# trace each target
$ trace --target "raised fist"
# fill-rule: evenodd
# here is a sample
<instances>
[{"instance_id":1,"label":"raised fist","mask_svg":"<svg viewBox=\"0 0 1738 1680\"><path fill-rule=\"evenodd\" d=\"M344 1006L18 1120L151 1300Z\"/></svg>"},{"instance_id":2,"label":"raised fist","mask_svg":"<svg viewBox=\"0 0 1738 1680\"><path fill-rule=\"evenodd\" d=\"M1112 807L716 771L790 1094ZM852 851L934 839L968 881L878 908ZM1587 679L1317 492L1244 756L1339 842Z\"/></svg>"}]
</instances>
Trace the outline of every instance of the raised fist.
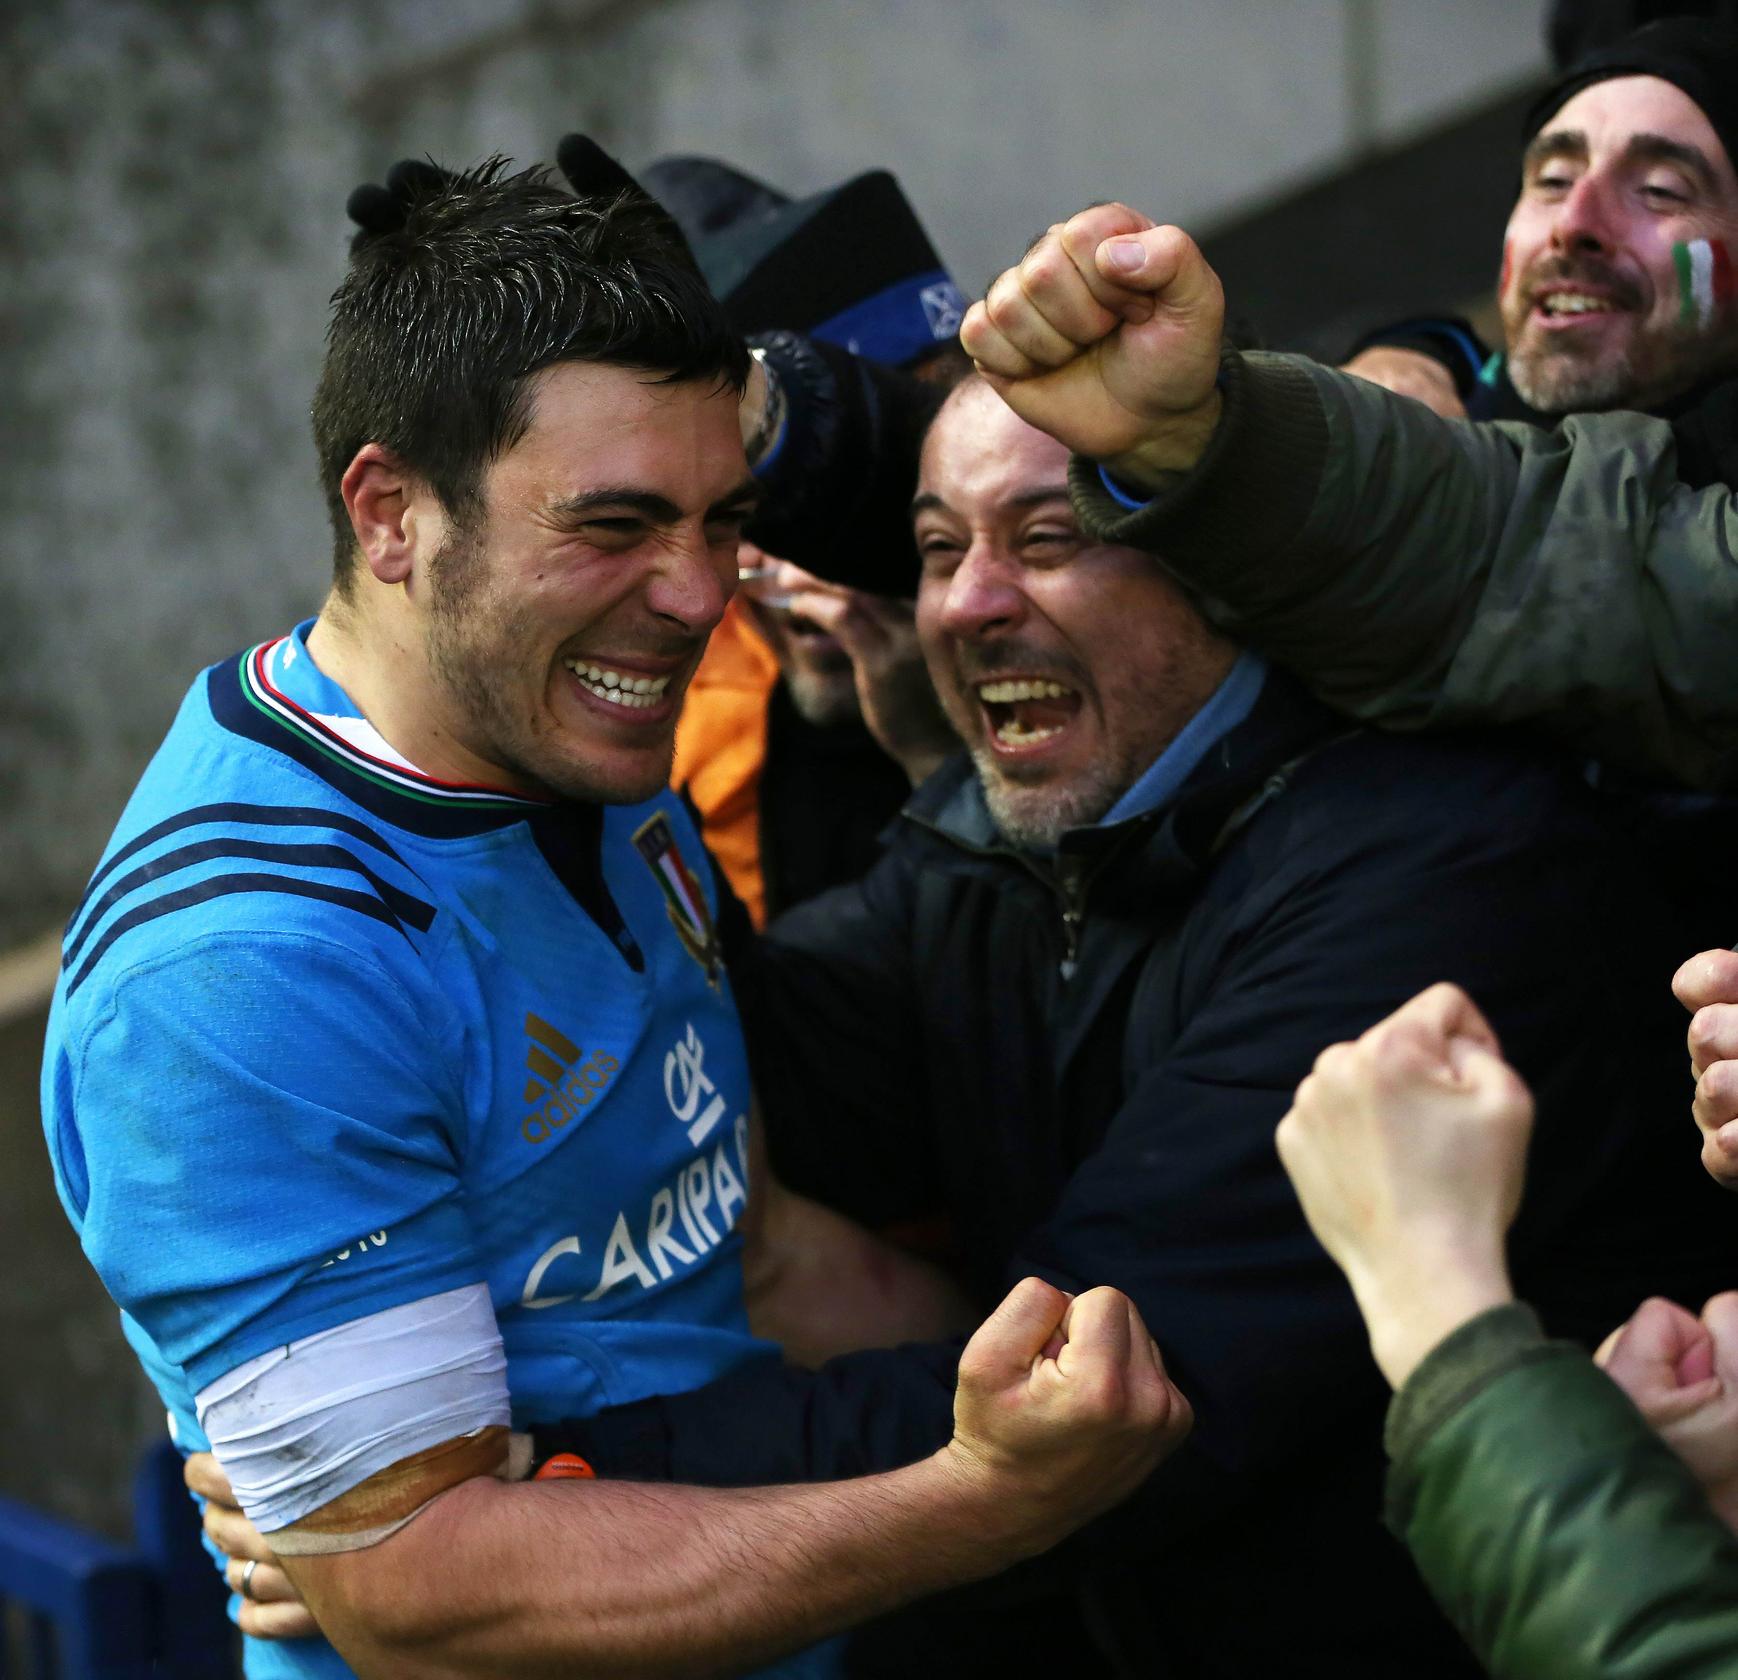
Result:
<instances>
[{"instance_id":1,"label":"raised fist","mask_svg":"<svg viewBox=\"0 0 1738 1680\"><path fill-rule=\"evenodd\" d=\"M1353 1042L1324 1050L1277 1130L1277 1148L1313 1231L1353 1286L1383 1372L1397 1388L1429 1349L1466 1318L1511 1298L1504 1254L1504 1238L1520 1202L1533 1105L1524 1083L1501 1057L1493 1032L1465 993L1447 984L1431 987Z\"/></svg>"},{"instance_id":2,"label":"raised fist","mask_svg":"<svg viewBox=\"0 0 1738 1680\"><path fill-rule=\"evenodd\" d=\"M1708 1173L1725 1188L1738 1189L1738 952L1718 949L1701 953L1685 962L1673 979L1674 994L1692 1013L1688 1036L1692 1075L1696 1082L1691 1112L1702 1137L1701 1161Z\"/></svg>"},{"instance_id":3,"label":"raised fist","mask_svg":"<svg viewBox=\"0 0 1738 1680\"><path fill-rule=\"evenodd\" d=\"M1164 474L1193 467L1217 421L1220 405L1216 386L1224 313L1220 283L1189 236L1175 227L1159 227L1126 205L1106 203L1054 226L970 308L962 326L961 343L1003 398L1027 421L1081 454L1098 459L1138 488L1155 488Z\"/></svg>"},{"instance_id":4,"label":"raised fist","mask_svg":"<svg viewBox=\"0 0 1738 1680\"><path fill-rule=\"evenodd\" d=\"M1022 1280L976 1332L961 1356L955 1404L955 1434L948 1450L964 1473L986 1483L987 1507L1013 1526L1024 1550L1040 1551L1131 1493L1186 1436L1193 1422L1191 1406L1172 1382L1135 1306L1122 1292L1102 1286L1072 1298L1035 1277Z\"/></svg>"},{"instance_id":5,"label":"raised fist","mask_svg":"<svg viewBox=\"0 0 1738 1680\"><path fill-rule=\"evenodd\" d=\"M1727 1292L1710 1299L1699 1318L1667 1299L1649 1299L1601 1346L1596 1359L1696 1478L1727 1525L1738 1528L1738 1293Z\"/></svg>"}]
</instances>

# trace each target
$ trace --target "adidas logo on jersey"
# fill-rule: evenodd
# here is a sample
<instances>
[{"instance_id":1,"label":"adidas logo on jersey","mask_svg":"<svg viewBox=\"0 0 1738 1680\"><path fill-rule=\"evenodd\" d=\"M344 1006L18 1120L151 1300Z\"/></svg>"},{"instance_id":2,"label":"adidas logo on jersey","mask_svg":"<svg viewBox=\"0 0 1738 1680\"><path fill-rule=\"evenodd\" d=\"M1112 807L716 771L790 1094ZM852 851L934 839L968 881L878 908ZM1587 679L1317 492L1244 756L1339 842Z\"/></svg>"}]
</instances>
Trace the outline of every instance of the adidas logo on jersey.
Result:
<instances>
[{"instance_id":1,"label":"adidas logo on jersey","mask_svg":"<svg viewBox=\"0 0 1738 1680\"><path fill-rule=\"evenodd\" d=\"M577 1112L589 1105L606 1086L620 1063L606 1051L598 1050L581 1063L582 1051L562 1031L532 1012L525 1016L527 1080L522 1099L529 1109L521 1122L521 1135L531 1144L541 1143L568 1123Z\"/></svg>"}]
</instances>

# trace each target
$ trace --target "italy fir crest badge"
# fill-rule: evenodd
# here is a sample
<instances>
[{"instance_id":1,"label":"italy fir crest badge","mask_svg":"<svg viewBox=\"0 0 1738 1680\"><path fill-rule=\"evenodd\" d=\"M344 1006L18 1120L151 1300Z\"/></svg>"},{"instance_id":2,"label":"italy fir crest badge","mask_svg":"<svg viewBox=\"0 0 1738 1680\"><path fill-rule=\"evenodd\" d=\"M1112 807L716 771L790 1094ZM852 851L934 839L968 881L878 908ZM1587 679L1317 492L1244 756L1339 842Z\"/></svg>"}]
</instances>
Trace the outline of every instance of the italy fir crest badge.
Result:
<instances>
[{"instance_id":1,"label":"italy fir crest badge","mask_svg":"<svg viewBox=\"0 0 1738 1680\"><path fill-rule=\"evenodd\" d=\"M660 810L635 831L632 841L663 891L668 916L689 955L700 965L709 983L718 987L722 964L717 934L704 892L684 859L667 813Z\"/></svg>"}]
</instances>

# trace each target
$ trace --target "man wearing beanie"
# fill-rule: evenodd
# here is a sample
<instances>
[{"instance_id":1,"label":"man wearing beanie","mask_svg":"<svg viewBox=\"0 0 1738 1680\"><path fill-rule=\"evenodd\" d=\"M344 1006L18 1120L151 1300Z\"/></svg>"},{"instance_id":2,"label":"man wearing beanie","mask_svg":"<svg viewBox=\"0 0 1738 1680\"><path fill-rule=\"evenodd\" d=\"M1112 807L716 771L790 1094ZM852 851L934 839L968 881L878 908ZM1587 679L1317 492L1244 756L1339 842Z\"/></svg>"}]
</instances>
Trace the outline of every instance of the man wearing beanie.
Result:
<instances>
[{"instance_id":1,"label":"man wearing beanie","mask_svg":"<svg viewBox=\"0 0 1738 1680\"><path fill-rule=\"evenodd\" d=\"M1584 54L1535 101L1525 122L1520 189L1506 229L1498 290L1505 349L1486 360L1455 322L1413 321L1351 360L1346 369L1427 401L1440 412L1549 425L1571 413L1636 408L1676 421L1679 474L1697 485L1731 478L1729 457L1738 441L1732 408L1708 396L1738 370L1738 313L1733 304L1732 254L1738 253L1738 33L1704 19L1656 22ZM1656 872L1687 919L1701 923L1713 900L1733 915L1730 869L1733 809L1624 783L1600 774L1645 839ZM1452 373L1466 402L1447 389ZM1686 942L1706 942L1686 924Z\"/></svg>"},{"instance_id":2,"label":"man wearing beanie","mask_svg":"<svg viewBox=\"0 0 1738 1680\"><path fill-rule=\"evenodd\" d=\"M1680 18L1653 23L1574 62L1533 105L1524 124L1521 187L1506 230L1498 286L1505 348L1489 358L1460 322L1417 319L1372 335L1346 365L1347 370L1427 399L1443 413L1548 424L1568 413L1633 407L1675 418L1694 408L1711 385L1738 368L1738 325L1732 307L1731 254L1738 244L1738 181L1732 162L1738 130L1738 34L1711 21ZM1685 464L1694 482L1717 477L1716 442L1698 426Z\"/></svg>"},{"instance_id":3,"label":"man wearing beanie","mask_svg":"<svg viewBox=\"0 0 1738 1680\"><path fill-rule=\"evenodd\" d=\"M698 809L706 843L758 927L780 910L866 872L879 852L877 837L911 790L956 745L922 672L908 605L824 579L866 576L886 589L916 575L906 510L914 487L917 442L933 406L922 383L960 358L954 341L964 302L893 175L878 169L799 201L715 159L675 156L649 166L643 181L679 222L733 326L758 341L786 383L803 392L801 425L861 424L867 414L884 418L874 436L833 440L825 455L849 465L850 482L815 484L806 498L815 505L757 524L741 551L748 578L716 632L691 686L679 728L672 782ZM824 390L866 386L862 402L830 400ZM859 683L869 688L877 733L866 727Z\"/></svg>"}]
</instances>

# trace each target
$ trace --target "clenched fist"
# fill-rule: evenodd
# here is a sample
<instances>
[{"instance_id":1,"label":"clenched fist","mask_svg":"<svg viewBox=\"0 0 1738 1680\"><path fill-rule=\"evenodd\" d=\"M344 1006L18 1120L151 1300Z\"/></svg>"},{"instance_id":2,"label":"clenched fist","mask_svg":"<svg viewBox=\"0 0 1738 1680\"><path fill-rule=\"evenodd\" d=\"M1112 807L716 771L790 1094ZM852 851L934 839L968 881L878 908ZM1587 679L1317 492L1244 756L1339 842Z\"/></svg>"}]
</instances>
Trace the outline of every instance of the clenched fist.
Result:
<instances>
[{"instance_id":1,"label":"clenched fist","mask_svg":"<svg viewBox=\"0 0 1738 1680\"><path fill-rule=\"evenodd\" d=\"M1728 1291L1709 1300L1700 1317L1661 1297L1649 1300L1601 1346L1596 1359L1693 1474L1728 1527L1738 1529L1738 1293Z\"/></svg>"},{"instance_id":2,"label":"clenched fist","mask_svg":"<svg viewBox=\"0 0 1738 1680\"><path fill-rule=\"evenodd\" d=\"M1117 477L1138 489L1158 489L1165 474L1193 467L1217 423L1221 403L1216 386L1224 312L1220 283L1189 236L1175 227L1160 227L1126 205L1106 203L1049 228L1016 266L1002 274L963 320L961 344L1017 414L1077 452L1103 462Z\"/></svg>"},{"instance_id":3,"label":"clenched fist","mask_svg":"<svg viewBox=\"0 0 1738 1680\"><path fill-rule=\"evenodd\" d=\"M1168 1378L1161 1357L1132 1301L1115 1289L1100 1286L1072 1298L1035 1277L1023 1280L976 1332L961 1356L955 1403L955 1436L946 1451L959 1471L987 1491L986 1509L1012 1525L1021 1550L1037 1553L1126 1496L1185 1438L1193 1422L1190 1404Z\"/></svg>"},{"instance_id":4,"label":"clenched fist","mask_svg":"<svg viewBox=\"0 0 1738 1680\"><path fill-rule=\"evenodd\" d=\"M1377 1362L1397 1389L1436 1342L1476 1313L1512 1299L1504 1252L1505 1236L1520 1203L1533 1103L1520 1077L1502 1060L1493 1031L1465 993L1447 984L1431 987L1352 1043L1332 1046L1321 1054L1277 1132L1278 1151L1314 1232L1350 1281L1365 1318Z\"/></svg>"},{"instance_id":5,"label":"clenched fist","mask_svg":"<svg viewBox=\"0 0 1738 1680\"><path fill-rule=\"evenodd\" d=\"M1701 1161L1708 1173L1725 1188L1738 1189L1738 952L1717 949L1704 952L1686 961L1674 977L1673 989L1680 1002L1693 1012L1688 1034L1692 1076L1697 1080L1691 1111L1702 1138Z\"/></svg>"}]
</instances>

